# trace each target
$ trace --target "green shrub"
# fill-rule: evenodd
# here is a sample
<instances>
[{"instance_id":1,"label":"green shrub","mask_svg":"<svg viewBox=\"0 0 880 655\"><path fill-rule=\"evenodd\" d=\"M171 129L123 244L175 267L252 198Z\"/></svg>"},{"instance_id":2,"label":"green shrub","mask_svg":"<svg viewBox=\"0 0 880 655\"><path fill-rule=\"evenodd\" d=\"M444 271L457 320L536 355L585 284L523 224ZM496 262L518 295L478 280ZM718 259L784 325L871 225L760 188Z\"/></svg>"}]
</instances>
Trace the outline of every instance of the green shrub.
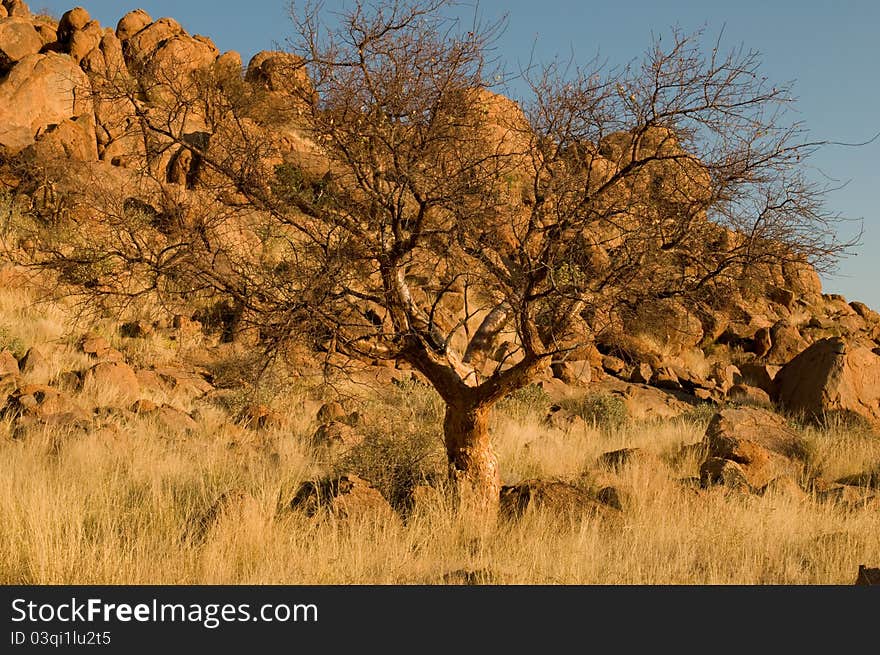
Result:
<instances>
[{"instance_id":1,"label":"green shrub","mask_svg":"<svg viewBox=\"0 0 880 655\"><path fill-rule=\"evenodd\" d=\"M539 384L530 384L513 392L499 402L497 407L499 411L507 414L516 419L522 419L530 415L544 415L551 403L551 401L545 390Z\"/></svg>"},{"instance_id":2,"label":"green shrub","mask_svg":"<svg viewBox=\"0 0 880 655\"><path fill-rule=\"evenodd\" d=\"M366 437L362 443L342 453L332 468L335 475L354 473L372 483L395 509L405 509L411 498L413 489L419 485L433 482L441 477L444 469L445 456L436 435L426 430L404 434L394 434L375 432Z\"/></svg>"},{"instance_id":3,"label":"green shrub","mask_svg":"<svg viewBox=\"0 0 880 655\"><path fill-rule=\"evenodd\" d=\"M605 392L593 392L580 397L563 399L559 404L563 409L583 418L586 422L607 430L615 430L621 428L629 419L629 413L624 399L618 395Z\"/></svg>"},{"instance_id":4,"label":"green shrub","mask_svg":"<svg viewBox=\"0 0 880 655\"><path fill-rule=\"evenodd\" d=\"M21 359L27 352L27 346L20 338L12 336L7 328L0 326L0 351L9 350L17 359Z\"/></svg>"}]
</instances>

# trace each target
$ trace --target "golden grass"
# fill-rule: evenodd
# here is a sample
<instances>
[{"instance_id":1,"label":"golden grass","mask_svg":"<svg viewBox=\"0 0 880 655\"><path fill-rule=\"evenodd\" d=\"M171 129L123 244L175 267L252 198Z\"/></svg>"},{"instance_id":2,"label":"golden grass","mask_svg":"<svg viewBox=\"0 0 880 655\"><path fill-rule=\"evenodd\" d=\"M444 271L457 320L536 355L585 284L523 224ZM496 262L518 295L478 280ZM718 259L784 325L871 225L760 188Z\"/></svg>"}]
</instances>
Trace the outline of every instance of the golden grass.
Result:
<instances>
[{"instance_id":1,"label":"golden grass","mask_svg":"<svg viewBox=\"0 0 880 655\"><path fill-rule=\"evenodd\" d=\"M310 442L320 397L279 377L269 389L233 390L220 400L193 400L163 391L142 394L192 413L200 427L196 434L175 433L144 417L120 414L99 420L89 433L46 428L14 441L11 419L0 420L0 584L363 584L443 583L448 572L475 571L492 583L627 584L849 584L860 564L880 564L880 511L775 495L742 495L720 489L701 491L680 480L697 474L698 457L672 458L681 446L701 440L706 419L631 422L616 430L581 425L569 431L543 424L540 398L502 403L493 420L493 434L506 484L533 477L556 477L592 485L616 484L629 498L618 520L587 519L561 524L559 518L536 512L516 522L487 525L454 511L441 489L426 494L406 521L319 520L279 510L299 483L354 461L348 456L314 448ZM347 401L365 417L361 427L384 444L385 450L367 451L359 463L380 471L388 464L442 470L441 405L431 390L412 385L374 390ZM90 363L74 348L64 303L36 306L25 287L0 287L0 331L21 350L35 345L45 349L49 364L40 381ZM826 430L806 429L815 473L830 480L880 463L880 437L840 427ZM156 336L146 340L121 339L106 333L133 363L170 362L184 355L184 346ZM255 393L282 414L282 425L261 434L233 424L230 416ZM656 455L614 471L595 466L602 452L636 446ZM89 388L76 392L76 400L86 409L124 403L112 389ZM194 528L219 496L233 490L242 497L202 533Z\"/></svg>"},{"instance_id":2,"label":"golden grass","mask_svg":"<svg viewBox=\"0 0 880 655\"><path fill-rule=\"evenodd\" d=\"M635 462L620 471L595 470L595 456L622 446L638 446L663 456L699 439L703 426L681 421L635 425L610 433L592 429L567 432L497 416L495 433L502 467L509 481L538 476L576 479L588 468L594 477L613 481L633 499L618 521L586 520L561 526L556 518L537 513L517 522L482 527L453 511L440 491L419 505L406 523L318 520L278 510L297 483L320 473L326 464L307 442L314 423L303 407L291 404L284 427L261 437L240 430L238 442L220 429L224 422L218 410L202 410L197 435L168 435L138 417L88 435L34 434L24 441L0 440L0 551L0 583L212 584L442 583L444 574L460 569L484 571L494 583L805 584L850 583L859 564L880 562L880 513L875 509L852 509L782 496L743 496L722 490L698 491L676 480L696 473L696 460L661 467L654 461ZM231 490L243 491L248 501L234 505L199 539L188 538L196 521L221 493ZM822 469L836 473L853 469L845 449L830 447L831 434L811 432ZM842 443L858 452L857 461L877 461L880 451L877 437L842 435ZM378 411L378 400L366 411Z\"/></svg>"}]
</instances>

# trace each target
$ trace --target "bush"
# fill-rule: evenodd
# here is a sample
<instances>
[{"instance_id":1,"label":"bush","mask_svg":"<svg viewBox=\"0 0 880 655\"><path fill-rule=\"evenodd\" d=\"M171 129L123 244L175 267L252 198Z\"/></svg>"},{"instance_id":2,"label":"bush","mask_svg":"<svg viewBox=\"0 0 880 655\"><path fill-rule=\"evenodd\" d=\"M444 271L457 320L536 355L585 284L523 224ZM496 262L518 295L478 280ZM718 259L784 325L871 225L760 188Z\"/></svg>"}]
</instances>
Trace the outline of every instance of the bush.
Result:
<instances>
[{"instance_id":1,"label":"bush","mask_svg":"<svg viewBox=\"0 0 880 655\"><path fill-rule=\"evenodd\" d=\"M444 477L446 460L440 428L444 415L444 406L438 394L430 387L416 380L406 380L391 384L376 402L370 402L364 409L365 419L358 428L363 431L364 441L340 454L330 466L334 475L355 473L375 486L397 510L406 510L414 487Z\"/></svg>"},{"instance_id":2,"label":"bush","mask_svg":"<svg viewBox=\"0 0 880 655\"><path fill-rule=\"evenodd\" d=\"M369 436L360 444L343 453L333 467L334 476L353 472L376 487L395 509L401 510L406 509L416 486L433 482L442 476L445 456L435 435L424 430L409 434L398 435L375 433Z\"/></svg>"},{"instance_id":3,"label":"bush","mask_svg":"<svg viewBox=\"0 0 880 655\"><path fill-rule=\"evenodd\" d=\"M586 422L607 430L615 430L621 428L629 419L629 413L624 399L617 395L604 392L595 392L580 397L563 399L559 404L563 409L583 418Z\"/></svg>"},{"instance_id":4,"label":"bush","mask_svg":"<svg viewBox=\"0 0 880 655\"><path fill-rule=\"evenodd\" d=\"M530 384L513 392L499 402L497 407L499 411L506 413L517 419L521 419L534 414L542 415L546 413L551 401L545 390L538 384Z\"/></svg>"},{"instance_id":5,"label":"bush","mask_svg":"<svg viewBox=\"0 0 880 655\"><path fill-rule=\"evenodd\" d=\"M0 326L0 351L9 350L17 359L21 359L27 352L27 346L20 338L12 336L6 328Z\"/></svg>"}]
</instances>

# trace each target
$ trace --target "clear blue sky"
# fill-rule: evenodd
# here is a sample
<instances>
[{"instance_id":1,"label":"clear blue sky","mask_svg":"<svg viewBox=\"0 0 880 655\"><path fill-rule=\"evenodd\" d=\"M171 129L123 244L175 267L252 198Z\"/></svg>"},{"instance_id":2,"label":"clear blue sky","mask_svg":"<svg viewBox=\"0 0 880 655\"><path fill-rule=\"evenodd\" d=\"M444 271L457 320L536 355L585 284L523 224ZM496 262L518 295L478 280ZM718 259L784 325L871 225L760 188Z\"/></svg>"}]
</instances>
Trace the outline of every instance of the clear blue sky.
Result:
<instances>
[{"instance_id":1,"label":"clear blue sky","mask_svg":"<svg viewBox=\"0 0 880 655\"><path fill-rule=\"evenodd\" d=\"M509 25L500 42L500 54L513 65L527 60L534 43L538 57L547 60L560 53L587 60L598 52L613 65L622 64L640 55L649 44L652 34L667 34L673 25L687 32L704 26L713 37L723 28L727 45L743 44L764 54L765 72L775 82L794 81L800 116L814 139L847 142L864 142L880 130L880 1L866 0L639 0L590 2L579 0L482 0L480 10L487 19L508 13ZM825 175L848 184L828 197L830 209L864 221L863 245L843 261L834 275L823 277L825 292L842 293L850 300L861 300L880 310L880 139L862 148L828 147L816 155L813 162ZM255 52L281 44L291 31L286 0L130 0L79 0L101 24L113 26L125 12L140 6L155 18L171 15L190 32L210 36L221 50L238 50L246 63ZM57 16L75 5L75 0L30 0L31 10L45 9ZM325 0L328 8L340 7L343 1Z\"/></svg>"}]
</instances>

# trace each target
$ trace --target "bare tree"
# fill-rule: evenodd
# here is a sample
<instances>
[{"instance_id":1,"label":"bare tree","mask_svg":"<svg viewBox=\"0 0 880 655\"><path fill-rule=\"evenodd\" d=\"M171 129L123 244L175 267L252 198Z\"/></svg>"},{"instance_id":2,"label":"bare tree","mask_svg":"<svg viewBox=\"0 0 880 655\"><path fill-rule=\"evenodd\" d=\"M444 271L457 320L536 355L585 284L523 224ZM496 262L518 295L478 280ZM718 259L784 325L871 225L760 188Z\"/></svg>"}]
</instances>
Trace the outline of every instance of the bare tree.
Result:
<instances>
[{"instance_id":1,"label":"bare tree","mask_svg":"<svg viewBox=\"0 0 880 655\"><path fill-rule=\"evenodd\" d=\"M68 272L69 279L105 293L226 294L259 324L263 338L276 345L304 333L349 356L403 360L423 374L447 404L444 431L451 479L461 495L491 509L497 505L501 478L489 434L490 411L498 400L533 381L551 363L571 357L620 311L668 298L708 298L773 264L828 265L849 245L835 239L836 216L823 209L824 190L808 180L804 163L819 144L805 141L801 125L787 122L790 88L773 86L761 75L756 52L702 50L701 35L674 34L668 46L657 41L638 64L610 72L595 61L581 67L556 63L523 71L530 94L518 104L491 92L498 72L490 58L502 25L462 24L448 13L448 0L360 2L326 23L320 5L292 11L296 32L289 58L276 60L275 81L266 92L228 72L197 70L180 88L178 78L163 80L162 111L144 106L143 89L115 86L130 102L147 145L161 143L186 159L186 173L172 176L192 191L170 195L168 172L152 170L152 193L180 211L149 216L125 208L126 194L103 206L102 221L76 253L57 247L41 262ZM295 149L278 145L277 130L293 121L304 140ZM203 137L195 138L180 118L188 109L201 117ZM116 286L91 280L99 264Z\"/></svg>"}]
</instances>

